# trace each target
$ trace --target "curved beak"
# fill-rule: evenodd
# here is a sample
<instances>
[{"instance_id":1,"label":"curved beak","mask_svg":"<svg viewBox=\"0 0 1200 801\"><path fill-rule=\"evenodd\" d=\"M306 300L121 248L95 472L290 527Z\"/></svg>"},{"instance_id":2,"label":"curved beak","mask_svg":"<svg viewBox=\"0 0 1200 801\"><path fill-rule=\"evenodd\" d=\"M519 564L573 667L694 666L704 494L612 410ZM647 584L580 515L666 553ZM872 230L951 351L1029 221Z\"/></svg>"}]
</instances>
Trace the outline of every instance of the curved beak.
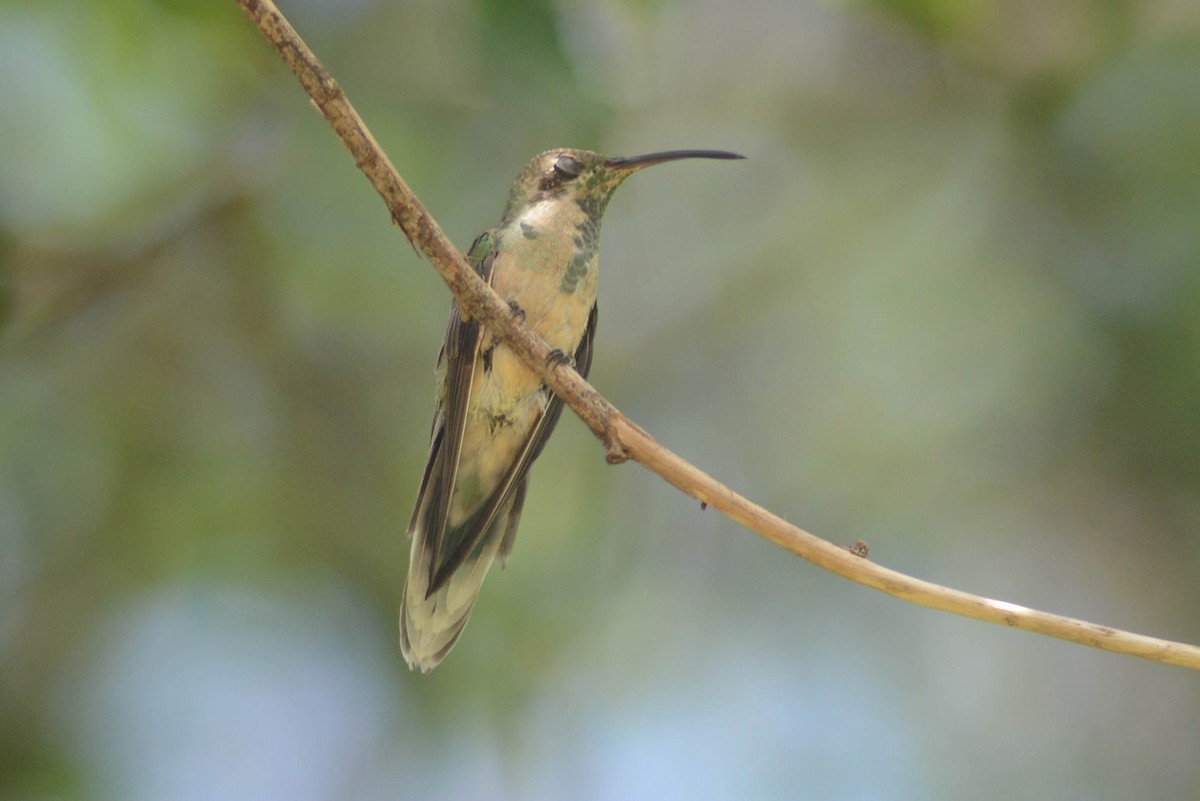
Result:
<instances>
[{"instance_id":1,"label":"curved beak","mask_svg":"<svg viewBox=\"0 0 1200 801\"><path fill-rule=\"evenodd\" d=\"M604 165L611 169L628 172L632 172L642 168L670 161L694 158L717 159L745 159L742 155L726 151L712 150L678 150L652 153L633 157L615 157L607 160Z\"/></svg>"}]
</instances>

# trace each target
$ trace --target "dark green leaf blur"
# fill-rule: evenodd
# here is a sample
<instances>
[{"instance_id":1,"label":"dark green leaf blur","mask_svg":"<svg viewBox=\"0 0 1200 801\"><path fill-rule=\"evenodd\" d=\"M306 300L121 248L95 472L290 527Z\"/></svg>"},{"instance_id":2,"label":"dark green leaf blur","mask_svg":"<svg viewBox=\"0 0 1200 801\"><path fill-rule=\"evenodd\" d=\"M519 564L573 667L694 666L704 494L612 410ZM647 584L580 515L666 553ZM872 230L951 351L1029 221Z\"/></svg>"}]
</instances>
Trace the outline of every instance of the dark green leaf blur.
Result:
<instances>
[{"instance_id":1,"label":"dark green leaf blur","mask_svg":"<svg viewBox=\"0 0 1200 801\"><path fill-rule=\"evenodd\" d=\"M1200 675L922 610L831 577L692 502L637 466L606 467L602 448L569 412L537 465L512 561L491 574L462 642L431 676L410 675L398 651L396 616L408 553L403 534L424 461L449 292L410 246L291 75L232 0L0 1L0 797L14 801L671 800L1194 799L1200 797ZM623 155L679 148L723 148L747 154L747 162L685 161L640 173L618 191L605 219L594 385L667 446L788 519L838 543L869 542L871 559L918 576L1009 601L1167 638L1200 643L1200 4L1170 0L679 0L280 1L284 11L343 86L403 175L460 247L498 220L511 180L535 152L564 145Z\"/></svg>"}]
</instances>

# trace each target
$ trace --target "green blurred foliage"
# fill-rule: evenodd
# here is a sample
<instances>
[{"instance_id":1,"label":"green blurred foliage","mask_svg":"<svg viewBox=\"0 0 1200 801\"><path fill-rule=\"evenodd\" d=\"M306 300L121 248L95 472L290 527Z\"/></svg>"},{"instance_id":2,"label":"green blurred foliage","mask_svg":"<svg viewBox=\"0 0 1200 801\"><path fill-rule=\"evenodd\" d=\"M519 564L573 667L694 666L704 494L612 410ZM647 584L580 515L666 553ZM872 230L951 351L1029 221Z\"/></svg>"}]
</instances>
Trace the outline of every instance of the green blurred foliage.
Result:
<instances>
[{"instance_id":1,"label":"green blurred foliage","mask_svg":"<svg viewBox=\"0 0 1200 801\"><path fill-rule=\"evenodd\" d=\"M592 438L569 414L537 466L514 559L490 578L464 641L433 676L409 676L393 642L407 547L402 534L426 452L435 357L449 300L285 69L233 2L117 0L88 4L2 0L0 13L0 625L0 796L7 798L830 798L1197 797L1200 695L1193 675L932 615L833 581L687 501L638 468L607 469ZM738 165L695 162L640 174L617 194L606 221L596 386L668 445L772 509L837 542L866 538L880 562L965 589L1180 640L1200 639L1200 8L1171 0L860 0L853 2L295 1L282 7L349 94L407 180L461 246L498 218L511 179L534 152L563 144L625 154L679 147L728 147L751 157Z\"/></svg>"}]
</instances>

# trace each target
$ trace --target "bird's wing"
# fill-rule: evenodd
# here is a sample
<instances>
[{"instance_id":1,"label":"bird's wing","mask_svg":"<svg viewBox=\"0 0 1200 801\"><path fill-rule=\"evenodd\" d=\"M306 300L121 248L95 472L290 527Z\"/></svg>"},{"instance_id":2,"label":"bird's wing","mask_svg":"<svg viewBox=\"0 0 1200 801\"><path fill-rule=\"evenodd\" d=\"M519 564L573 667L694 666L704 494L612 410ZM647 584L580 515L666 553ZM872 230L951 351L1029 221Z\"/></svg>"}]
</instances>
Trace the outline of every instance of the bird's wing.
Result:
<instances>
[{"instance_id":1,"label":"bird's wing","mask_svg":"<svg viewBox=\"0 0 1200 801\"><path fill-rule=\"evenodd\" d=\"M434 560L428 594L436 592L479 545L509 500L513 499L505 526L499 557L503 560L511 550L525 495L529 468L542 451L561 414L563 401L552 392L548 404L532 427L521 450L497 486L472 517L456 530L448 533L445 551L440 561ZM578 371L585 378L590 369L592 358L592 346L597 320L597 309L594 305L589 315L587 327L574 356Z\"/></svg>"},{"instance_id":2,"label":"bird's wing","mask_svg":"<svg viewBox=\"0 0 1200 801\"><path fill-rule=\"evenodd\" d=\"M562 412L563 401L557 394L551 393L551 397L541 420L532 433L533 437L532 447L528 460L529 464L540 455ZM584 379L588 378L592 361L593 343L598 317L597 305L593 305L588 318L586 329L574 355L576 370Z\"/></svg>"},{"instance_id":3,"label":"bird's wing","mask_svg":"<svg viewBox=\"0 0 1200 801\"><path fill-rule=\"evenodd\" d=\"M437 566L450 504L454 491L474 371L478 360L482 326L479 321L464 319L456 301L452 306L446 333L438 360L439 370L442 374L442 387L431 433L431 445L408 532L410 538L419 527L431 556L430 563ZM466 256L481 277L490 284L495 256L488 231L476 238Z\"/></svg>"}]
</instances>

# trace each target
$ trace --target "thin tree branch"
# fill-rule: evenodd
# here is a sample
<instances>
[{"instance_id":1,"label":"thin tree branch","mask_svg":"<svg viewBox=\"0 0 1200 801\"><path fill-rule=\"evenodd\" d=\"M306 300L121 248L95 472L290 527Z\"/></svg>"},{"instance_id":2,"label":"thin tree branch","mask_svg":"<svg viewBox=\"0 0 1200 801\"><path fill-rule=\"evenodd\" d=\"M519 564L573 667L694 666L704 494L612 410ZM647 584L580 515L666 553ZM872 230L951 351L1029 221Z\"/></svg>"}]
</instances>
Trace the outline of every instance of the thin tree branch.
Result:
<instances>
[{"instance_id":1,"label":"thin tree branch","mask_svg":"<svg viewBox=\"0 0 1200 801\"><path fill-rule=\"evenodd\" d=\"M270 0L237 0L294 73L384 201L394 219L415 247L428 257L465 313L488 326L569 405L605 446L608 461L615 464L632 458L687 494L774 543L835 574L909 602L979 620L1021 629L1105 650L1200 670L1200 647L1146 636L990 599L917 579L875 564L862 556L808 533L736 493L664 447L615 408L572 369L548 365L549 348L470 267L401 178L341 89Z\"/></svg>"}]
</instances>

